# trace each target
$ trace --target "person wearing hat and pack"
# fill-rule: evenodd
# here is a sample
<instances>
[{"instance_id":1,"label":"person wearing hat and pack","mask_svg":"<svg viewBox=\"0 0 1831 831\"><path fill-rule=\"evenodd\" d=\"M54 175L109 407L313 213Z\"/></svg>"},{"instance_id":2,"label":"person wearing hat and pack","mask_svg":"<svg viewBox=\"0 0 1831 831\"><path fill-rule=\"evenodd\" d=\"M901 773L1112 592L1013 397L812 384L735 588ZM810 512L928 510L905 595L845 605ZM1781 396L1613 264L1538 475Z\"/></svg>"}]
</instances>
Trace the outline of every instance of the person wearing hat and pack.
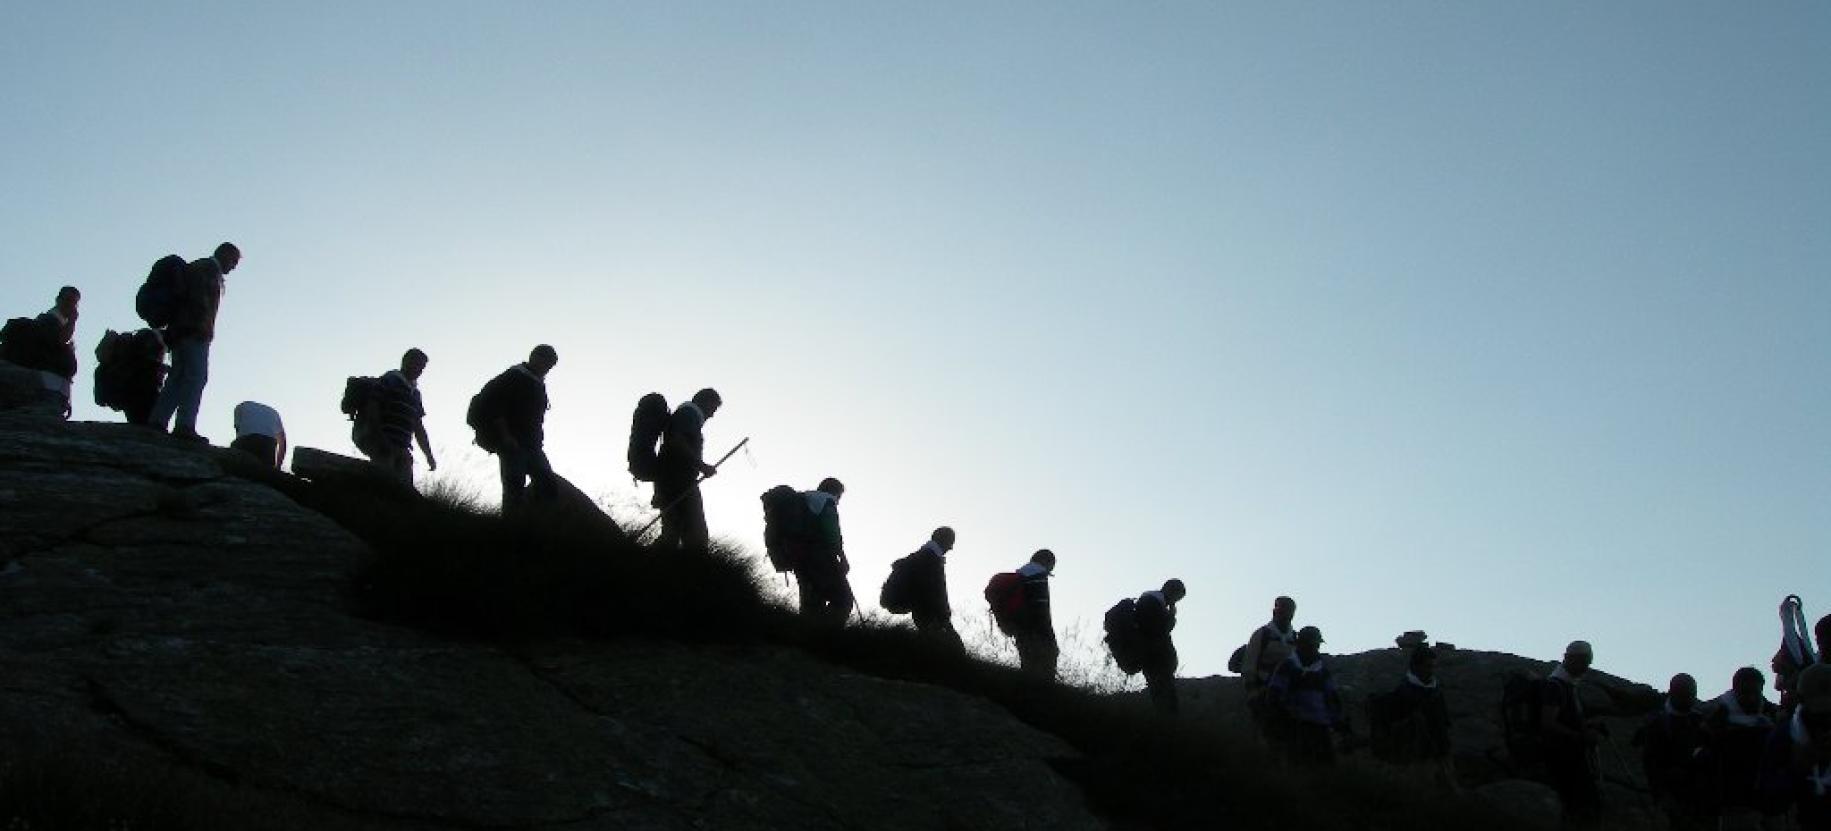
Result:
<instances>
[{"instance_id":1,"label":"person wearing hat and pack","mask_svg":"<svg viewBox=\"0 0 1831 831\"><path fill-rule=\"evenodd\" d=\"M1588 824L1600 819L1602 806L1595 765L1595 750L1602 736L1601 731L1587 721L1578 686L1593 664L1593 649L1588 642L1579 640L1569 643L1563 657L1542 686L1539 727L1548 782L1559 793L1567 824Z\"/></svg>"},{"instance_id":2,"label":"person wearing hat and pack","mask_svg":"<svg viewBox=\"0 0 1831 831\"><path fill-rule=\"evenodd\" d=\"M1761 790L1776 805L1791 806L1799 831L1831 831L1831 665L1820 662L1803 670L1795 683L1796 705L1792 716L1771 733L1764 756L1760 781Z\"/></svg>"},{"instance_id":3,"label":"person wearing hat and pack","mask_svg":"<svg viewBox=\"0 0 1831 831\"><path fill-rule=\"evenodd\" d=\"M1171 635L1176 623L1176 604L1186 596L1186 587L1180 579L1173 578L1166 581L1160 590L1144 592L1135 602L1133 619L1136 630L1138 657L1152 703L1159 713L1175 716L1179 711L1179 702L1175 682L1175 673L1180 661Z\"/></svg>"},{"instance_id":4,"label":"person wearing hat and pack","mask_svg":"<svg viewBox=\"0 0 1831 831\"><path fill-rule=\"evenodd\" d=\"M1266 700L1273 717L1280 724L1276 732L1285 758L1299 766L1325 766L1335 763L1335 750L1331 732L1346 733L1348 728L1341 697L1320 647L1324 642L1320 628L1306 625L1298 631L1292 653L1274 670L1266 688Z\"/></svg>"},{"instance_id":5,"label":"person wearing hat and pack","mask_svg":"<svg viewBox=\"0 0 1831 831\"><path fill-rule=\"evenodd\" d=\"M1021 608L1012 621L1011 632L1014 639L1022 672L1044 680L1052 680L1056 677L1060 651L1053 626L1050 599L1049 582L1056 564L1056 556L1048 549L1039 549L1028 562L1017 570L1022 602Z\"/></svg>"}]
</instances>

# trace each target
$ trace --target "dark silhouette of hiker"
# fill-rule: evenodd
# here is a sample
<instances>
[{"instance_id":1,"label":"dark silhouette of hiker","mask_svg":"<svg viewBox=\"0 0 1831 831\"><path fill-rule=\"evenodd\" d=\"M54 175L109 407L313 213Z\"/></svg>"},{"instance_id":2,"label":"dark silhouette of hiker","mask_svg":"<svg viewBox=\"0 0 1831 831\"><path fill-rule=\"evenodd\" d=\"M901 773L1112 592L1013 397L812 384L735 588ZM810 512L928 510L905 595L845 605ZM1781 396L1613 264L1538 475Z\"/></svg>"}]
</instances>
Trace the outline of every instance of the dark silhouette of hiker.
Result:
<instances>
[{"instance_id":1,"label":"dark silhouette of hiker","mask_svg":"<svg viewBox=\"0 0 1831 831\"><path fill-rule=\"evenodd\" d=\"M241 260L241 252L233 244L225 242L218 246L212 256L189 263L181 276L182 284L171 320L163 332L165 344L171 353L171 371L149 418L149 423L163 431L176 415L170 431L173 436L195 442L208 443L196 430L196 422L208 376L209 356L221 301L225 291L225 277L235 269Z\"/></svg>"},{"instance_id":2,"label":"dark silhouette of hiker","mask_svg":"<svg viewBox=\"0 0 1831 831\"><path fill-rule=\"evenodd\" d=\"M1175 672L1180 663L1172 635L1176 622L1176 604L1186 597L1186 587L1180 579L1171 578L1158 590L1145 592L1136 600L1133 614L1136 636L1135 652L1153 704L1159 713L1173 715L1179 712L1179 699L1175 684Z\"/></svg>"},{"instance_id":3,"label":"dark silhouette of hiker","mask_svg":"<svg viewBox=\"0 0 1831 831\"><path fill-rule=\"evenodd\" d=\"M1449 790L1456 789L1450 730L1450 717L1444 693L1435 672L1439 657L1437 651L1424 642L1409 649L1407 671L1390 692L1369 696L1368 713L1372 728L1371 744L1376 756L1394 764L1429 769L1438 785Z\"/></svg>"},{"instance_id":4,"label":"dark silhouette of hiker","mask_svg":"<svg viewBox=\"0 0 1831 831\"><path fill-rule=\"evenodd\" d=\"M925 638L953 652L964 653L964 643L953 625L945 571L946 556L955 546L956 536L953 528L944 526L934 530L929 541L903 560L908 571L904 577L907 601L917 629Z\"/></svg>"},{"instance_id":5,"label":"dark silhouette of hiker","mask_svg":"<svg viewBox=\"0 0 1831 831\"><path fill-rule=\"evenodd\" d=\"M1698 701L1696 680L1688 674L1680 673L1672 677L1660 710L1650 716L1636 732L1633 741L1640 749L1648 787L1656 803L1667 818L1670 831L1704 831L1714 826L1709 795L1711 786L1699 756L1704 747L1703 714Z\"/></svg>"},{"instance_id":6,"label":"dark silhouette of hiker","mask_svg":"<svg viewBox=\"0 0 1831 831\"><path fill-rule=\"evenodd\" d=\"M96 350L97 363L94 373L94 398L96 403L122 412L129 424L148 425L168 368L164 364L166 350L159 332L149 327L129 332L107 331Z\"/></svg>"},{"instance_id":7,"label":"dark silhouette of hiker","mask_svg":"<svg viewBox=\"0 0 1831 831\"><path fill-rule=\"evenodd\" d=\"M51 309L35 317L22 317L9 320L0 331L0 359L37 372L41 380L44 400L66 420L71 414L71 390L77 367L73 342L81 292L67 285L59 291Z\"/></svg>"},{"instance_id":8,"label":"dark silhouette of hiker","mask_svg":"<svg viewBox=\"0 0 1831 831\"><path fill-rule=\"evenodd\" d=\"M287 447L285 430L279 413L270 406L252 401L245 401L238 404L233 411L233 420L236 437L229 447L248 453L266 465L277 469L281 467L285 458Z\"/></svg>"},{"instance_id":9,"label":"dark silhouette of hiker","mask_svg":"<svg viewBox=\"0 0 1831 831\"><path fill-rule=\"evenodd\" d=\"M1335 680L1320 649L1324 641L1320 630L1312 625L1299 629L1291 654L1275 669L1267 687L1267 704L1282 724L1277 732L1282 740L1283 756L1298 766L1326 766L1335 763L1335 748L1332 732L1346 733L1347 729L1345 714Z\"/></svg>"},{"instance_id":10,"label":"dark silhouette of hiker","mask_svg":"<svg viewBox=\"0 0 1831 831\"><path fill-rule=\"evenodd\" d=\"M1057 562L1055 554L1046 548L1034 553L1028 562L1016 571L1020 580L1021 606L1010 625L1010 632L1014 639L1022 672L1041 680L1053 681L1057 675L1060 651L1052 620L1049 582Z\"/></svg>"},{"instance_id":11,"label":"dark silhouette of hiker","mask_svg":"<svg viewBox=\"0 0 1831 831\"><path fill-rule=\"evenodd\" d=\"M1594 824L1601 816L1602 802L1597 780L1596 749L1604 734L1587 719L1578 686L1593 664L1593 650L1589 643L1580 640L1569 643L1561 661L1541 686L1539 731L1548 782L1561 797L1566 823L1576 825Z\"/></svg>"},{"instance_id":12,"label":"dark silhouette of hiker","mask_svg":"<svg viewBox=\"0 0 1831 831\"><path fill-rule=\"evenodd\" d=\"M1791 807L1799 831L1831 831L1831 665L1821 661L1803 670L1795 681L1796 708L1792 715L1770 732L1763 756L1759 784L1764 803L1778 808Z\"/></svg>"},{"instance_id":13,"label":"dark silhouette of hiker","mask_svg":"<svg viewBox=\"0 0 1831 831\"><path fill-rule=\"evenodd\" d=\"M704 548L710 541L699 482L714 475L717 469L705 461L704 424L722 407L722 398L714 389L706 388L699 391L687 402L680 405L671 416L657 456L657 471L652 505L662 511L659 544L666 547Z\"/></svg>"},{"instance_id":14,"label":"dark silhouette of hiker","mask_svg":"<svg viewBox=\"0 0 1831 831\"><path fill-rule=\"evenodd\" d=\"M386 372L379 379L379 399L373 412L380 441L375 443L369 454L372 461L410 488L414 482L413 441L417 441L431 471L437 471L437 466L423 422L425 412L418 383L429 361L428 356L419 348L410 348L402 357L399 369Z\"/></svg>"},{"instance_id":15,"label":"dark silhouette of hiker","mask_svg":"<svg viewBox=\"0 0 1831 831\"><path fill-rule=\"evenodd\" d=\"M850 566L845 554L838 505L845 489L839 480L830 477L823 480L816 490L802 494L807 504L810 534L800 542L794 568L799 591L801 615L810 620L825 625L843 625L856 604L848 578Z\"/></svg>"},{"instance_id":16,"label":"dark silhouette of hiker","mask_svg":"<svg viewBox=\"0 0 1831 831\"><path fill-rule=\"evenodd\" d=\"M515 511L531 502L551 501L557 497L558 485L544 450L544 417L549 405L544 379L558 361L556 349L542 343L532 350L527 362L513 366L488 382L471 405L478 412L480 445L498 455L503 492L502 503L504 513Z\"/></svg>"},{"instance_id":17,"label":"dark silhouette of hiker","mask_svg":"<svg viewBox=\"0 0 1831 831\"><path fill-rule=\"evenodd\" d=\"M1292 653L1297 633L1293 623L1297 605L1291 597L1281 596L1274 600L1270 621L1254 631L1244 646L1240 671L1249 714L1262 738L1271 746L1280 741L1276 734L1278 721L1266 703L1267 687L1274 672Z\"/></svg>"},{"instance_id":18,"label":"dark silhouette of hiker","mask_svg":"<svg viewBox=\"0 0 1831 831\"><path fill-rule=\"evenodd\" d=\"M1778 721L1778 707L1765 698L1766 677L1757 669L1744 666L1733 675L1731 689L1709 705L1703 720L1706 754L1710 762L1716 803L1722 829L1761 829L1778 828L1784 824L1783 806L1765 799L1759 788L1762 757L1770 736Z\"/></svg>"}]
</instances>

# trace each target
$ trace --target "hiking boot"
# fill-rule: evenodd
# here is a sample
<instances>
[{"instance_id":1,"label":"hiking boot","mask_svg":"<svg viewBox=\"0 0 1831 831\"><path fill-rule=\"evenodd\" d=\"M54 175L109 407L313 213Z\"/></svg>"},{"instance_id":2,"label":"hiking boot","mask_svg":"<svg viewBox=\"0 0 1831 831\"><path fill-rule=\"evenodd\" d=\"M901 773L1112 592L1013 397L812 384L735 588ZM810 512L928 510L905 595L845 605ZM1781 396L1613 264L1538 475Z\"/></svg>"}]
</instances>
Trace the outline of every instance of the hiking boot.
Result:
<instances>
[{"instance_id":1,"label":"hiking boot","mask_svg":"<svg viewBox=\"0 0 1831 831\"><path fill-rule=\"evenodd\" d=\"M185 442L206 446L210 444L209 440L192 430L174 430L170 435L174 438Z\"/></svg>"}]
</instances>

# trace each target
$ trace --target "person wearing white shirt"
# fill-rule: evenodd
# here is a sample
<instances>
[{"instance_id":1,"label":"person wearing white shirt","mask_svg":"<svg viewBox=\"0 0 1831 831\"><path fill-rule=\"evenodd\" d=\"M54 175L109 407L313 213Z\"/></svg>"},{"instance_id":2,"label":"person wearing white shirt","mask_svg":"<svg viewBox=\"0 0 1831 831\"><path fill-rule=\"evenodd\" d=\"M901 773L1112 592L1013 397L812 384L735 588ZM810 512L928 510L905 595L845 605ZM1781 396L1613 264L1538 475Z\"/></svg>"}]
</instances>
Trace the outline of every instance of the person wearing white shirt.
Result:
<instances>
[{"instance_id":1,"label":"person wearing white shirt","mask_svg":"<svg viewBox=\"0 0 1831 831\"><path fill-rule=\"evenodd\" d=\"M236 437L230 446L234 449L242 450L276 469L281 467L285 458L287 447L285 432L279 413L271 407L254 401L244 401L235 406L233 419Z\"/></svg>"}]
</instances>

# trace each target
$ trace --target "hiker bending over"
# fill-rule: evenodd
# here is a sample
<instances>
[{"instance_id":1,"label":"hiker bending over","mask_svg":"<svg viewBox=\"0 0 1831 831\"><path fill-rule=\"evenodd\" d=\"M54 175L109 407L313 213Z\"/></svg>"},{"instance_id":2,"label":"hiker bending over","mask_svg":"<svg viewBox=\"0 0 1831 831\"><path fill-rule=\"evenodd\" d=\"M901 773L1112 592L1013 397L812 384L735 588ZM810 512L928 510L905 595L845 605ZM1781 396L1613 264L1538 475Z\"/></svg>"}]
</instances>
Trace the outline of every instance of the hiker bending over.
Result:
<instances>
[{"instance_id":1,"label":"hiker bending over","mask_svg":"<svg viewBox=\"0 0 1831 831\"><path fill-rule=\"evenodd\" d=\"M1019 580L1017 609L1011 618L1008 631L1014 638L1021 669L1024 673L1045 681L1053 681L1056 677L1060 652L1052 621L1049 583L1056 565L1056 556L1047 548L1034 553L1028 562L1015 572Z\"/></svg>"},{"instance_id":2,"label":"hiker bending over","mask_svg":"<svg viewBox=\"0 0 1831 831\"><path fill-rule=\"evenodd\" d=\"M245 401L238 404L233 410L233 420L236 437L229 447L248 453L266 466L279 469L284 461L287 447L286 436L280 414L270 406L252 401Z\"/></svg>"},{"instance_id":3,"label":"hiker bending over","mask_svg":"<svg viewBox=\"0 0 1831 831\"><path fill-rule=\"evenodd\" d=\"M1347 733L1347 724L1336 683L1320 650L1324 638L1317 627L1307 626L1299 630L1291 655L1275 669L1267 687L1267 703L1274 714L1282 723L1278 730L1285 757L1300 766L1325 766L1335 763L1335 751L1331 731Z\"/></svg>"},{"instance_id":4,"label":"hiker bending over","mask_svg":"<svg viewBox=\"0 0 1831 831\"><path fill-rule=\"evenodd\" d=\"M176 416L170 432L175 437L199 443L209 443L196 430L196 422L208 376L209 357L219 310L226 286L226 276L240 264L241 252L233 244L226 242L218 246L212 256L190 262L176 277L169 320L163 330L164 341L171 354L171 371L149 418L149 423L163 431Z\"/></svg>"},{"instance_id":5,"label":"hiker bending over","mask_svg":"<svg viewBox=\"0 0 1831 831\"><path fill-rule=\"evenodd\" d=\"M1186 587L1180 579L1171 578L1160 590L1144 592L1136 601L1134 617L1138 640L1138 661L1154 706L1161 713L1173 715L1179 712L1179 701L1175 683L1175 673L1180 661L1171 635L1176 625L1177 604L1186 596Z\"/></svg>"},{"instance_id":6,"label":"hiker bending over","mask_svg":"<svg viewBox=\"0 0 1831 831\"><path fill-rule=\"evenodd\" d=\"M798 543L793 569L799 590L801 614L808 620L827 625L844 625L856 602L848 578L850 567L844 549L838 506L845 489L839 480L830 477L823 480L816 490L800 494L806 503L808 535Z\"/></svg>"},{"instance_id":7,"label":"hiker bending over","mask_svg":"<svg viewBox=\"0 0 1831 831\"><path fill-rule=\"evenodd\" d=\"M65 286L57 294L51 309L33 318L21 317L8 321L0 335L0 359L37 372L44 390L43 399L67 420L71 414L71 391L77 368L74 345L75 326L81 294L75 287Z\"/></svg>"},{"instance_id":8,"label":"hiker bending over","mask_svg":"<svg viewBox=\"0 0 1831 831\"><path fill-rule=\"evenodd\" d=\"M437 471L437 466L423 422L425 412L418 382L429 362L427 354L418 348L411 348L402 356L399 368L379 376L375 404L358 417L372 421L369 431L374 438L363 451L371 460L403 484L412 487L414 482L414 465L413 444L416 440L427 461L428 471Z\"/></svg>"},{"instance_id":9,"label":"hiker bending over","mask_svg":"<svg viewBox=\"0 0 1831 831\"><path fill-rule=\"evenodd\" d=\"M515 365L489 381L473 400L468 420L477 431L477 444L498 456L502 486L502 506L505 514L533 502L550 501L557 497L558 486L544 450L544 417L549 405L544 379L557 363L557 352L551 345L541 344L532 350L527 362Z\"/></svg>"},{"instance_id":10,"label":"hiker bending over","mask_svg":"<svg viewBox=\"0 0 1831 831\"><path fill-rule=\"evenodd\" d=\"M1588 642L1579 640L1569 644L1561 661L1542 685L1538 725L1549 783L1561 796L1566 822L1573 824L1590 824L1600 818L1602 807L1595 763L1595 750L1604 733L1587 721L1578 687L1593 662L1593 650Z\"/></svg>"},{"instance_id":11,"label":"hiker bending over","mask_svg":"<svg viewBox=\"0 0 1831 831\"><path fill-rule=\"evenodd\" d=\"M1764 798L1758 787L1762 757L1769 737L1778 721L1778 707L1765 698L1766 677L1757 668L1744 667L1733 673L1732 688L1707 706L1703 722L1706 757L1710 760L1713 790L1721 819L1719 827L1727 831L1778 829L1784 825L1784 806Z\"/></svg>"},{"instance_id":12,"label":"hiker bending over","mask_svg":"<svg viewBox=\"0 0 1831 831\"><path fill-rule=\"evenodd\" d=\"M1266 690L1273 673L1291 654L1296 638L1296 630L1293 624L1297 604L1288 595L1275 598L1271 613L1271 620L1254 631L1243 648L1240 672L1242 678L1248 711L1262 738L1269 744L1275 744L1276 720L1266 701Z\"/></svg>"},{"instance_id":13,"label":"hiker bending over","mask_svg":"<svg viewBox=\"0 0 1831 831\"><path fill-rule=\"evenodd\" d=\"M1767 805L1792 807L1797 827L1802 831L1831 831L1831 665L1822 661L1801 671L1795 683L1796 708L1792 716L1772 731L1765 749L1759 783Z\"/></svg>"},{"instance_id":14,"label":"hiker bending over","mask_svg":"<svg viewBox=\"0 0 1831 831\"><path fill-rule=\"evenodd\" d=\"M1633 743L1640 748L1648 789L1667 818L1670 831L1704 831L1712 827L1708 780L1699 757L1704 745L1703 714L1698 702L1696 680L1688 674L1678 673L1671 678L1661 709L1650 716L1634 735Z\"/></svg>"},{"instance_id":15,"label":"hiker bending over","mask_svg":"<svg viewBox=\"0 0 1831 831\"><path fill-rule=\"evenodd\" d=\"M964 654L964 643L952 623L945 571L947 553L954 548L956 536L952 528L943 526L934 530L929 541L914 552L895 561L880 595L880 605L892 613L911 613L918 631L927 639L941 645L947 651Z\"/></svg>"},{"instance_id":16,"label":"hiker bending over","mask_svg":"<svg viewBox=\"0 0 1831 831\"><path fill-rule=\"evenodd\" d=\"M704 548L709 541L703 498L697 483L716 474L716 468L704 460L704 425L722 406L722 398L714 389L706 388L696 393L689 402L681 404L671 416L657 456L657 469L652 506L662 510L659 543L665 547Z\"/></svg>"}]
</instances>

